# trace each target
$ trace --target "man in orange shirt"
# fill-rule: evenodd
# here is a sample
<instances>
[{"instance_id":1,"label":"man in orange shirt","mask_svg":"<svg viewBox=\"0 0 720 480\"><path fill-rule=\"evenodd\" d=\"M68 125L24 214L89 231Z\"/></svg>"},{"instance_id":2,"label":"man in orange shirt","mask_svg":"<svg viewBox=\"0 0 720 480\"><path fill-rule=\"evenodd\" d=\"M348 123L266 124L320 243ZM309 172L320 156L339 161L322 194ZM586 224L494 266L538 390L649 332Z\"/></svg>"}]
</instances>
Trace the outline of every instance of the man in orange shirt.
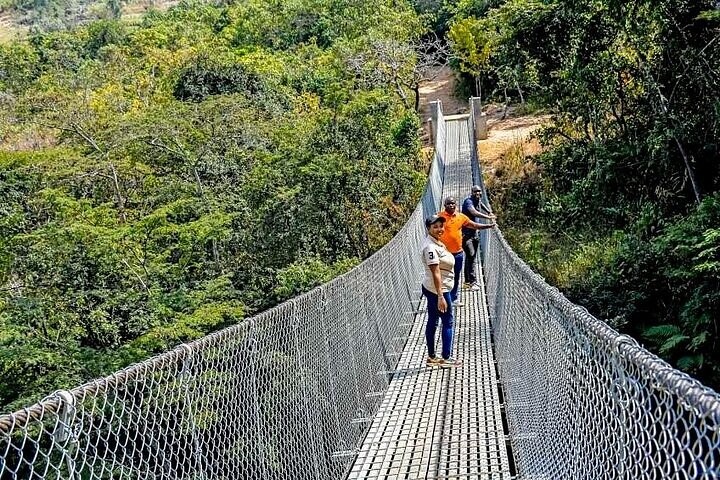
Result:
<instances>
[{"instance_id":1,"label":"man in orange shirt","mask_svg":"<svg viewBox=\"0 0 720 480\"><path fill-rule=\"evenodd\" d=\"M477 223L471 220L464 214L457 211L457 202L455 198L451 196L444 199L444 210L437 214L445 219L445 228L440 240L453 255L455 259L454 272L454 280L453 287L450 293L454 305L460 306L464 304L458 298L458 287L460 283L460 275L463 266L464 254L462 246L462 227L478 230L495 227L495 223L485 224Z\"/></svg>"}]
</instances>

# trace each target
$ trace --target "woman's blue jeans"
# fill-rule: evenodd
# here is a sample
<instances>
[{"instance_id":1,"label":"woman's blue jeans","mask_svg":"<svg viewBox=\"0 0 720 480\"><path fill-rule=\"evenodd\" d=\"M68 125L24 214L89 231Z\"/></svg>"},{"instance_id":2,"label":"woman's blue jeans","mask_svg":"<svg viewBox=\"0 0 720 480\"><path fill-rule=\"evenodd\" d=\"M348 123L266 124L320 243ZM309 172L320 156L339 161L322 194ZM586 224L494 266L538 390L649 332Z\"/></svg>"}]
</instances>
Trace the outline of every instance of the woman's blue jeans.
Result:
<instances>
[{"instance_id":1,"label":"woman's blue jeans","mask_svg":"<svg viewBox=\"0 0 720 480\"><path fill-rule=\"evenodd\" d=\"M452 298L453 302L458 302L458 292L460 281L460 275L462 271L463 267L464 255L464 251L462 251L453 254L455 259L454 272L454 282L453 287L450 293Z\"/></svg>"},{"instance_id":2,"label":"woman's blue jeans","mask_svg":"<svg viewBox=\"0 0 720 480\"><path fill-rule=\"evenodd\" d=\"M443 293L447 306L447 310L442 314L438 309L438 295L435 294L422 287L422 293L427 297L427 305L428 319L425 331L429 357L434 357L436 353L435 350L435 335L439 320L442 319L442 328L441 332L442 346L442 357L446 359L450 358L453 336L453 311L451 293L447 292Z\"/></svg>"}]
</instances>

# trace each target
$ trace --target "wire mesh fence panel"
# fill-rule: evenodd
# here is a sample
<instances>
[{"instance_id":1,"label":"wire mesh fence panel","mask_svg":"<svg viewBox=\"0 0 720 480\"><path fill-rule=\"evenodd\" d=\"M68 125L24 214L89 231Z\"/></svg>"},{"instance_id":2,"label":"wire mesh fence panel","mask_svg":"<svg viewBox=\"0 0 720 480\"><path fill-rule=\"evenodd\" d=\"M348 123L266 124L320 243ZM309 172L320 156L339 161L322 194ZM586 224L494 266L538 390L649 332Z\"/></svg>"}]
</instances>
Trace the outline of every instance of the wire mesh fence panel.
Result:
<instances>
[{"instance_id":1,"label":"wire mesh fence panel","mask_svg":"<svg viewBox=\"0 0 720 480\"><path fill-rule=\"evenodd\" d=\"M512 251L499 231L489 233L484 259L490 311L493 316L498 365L505 396L511 443L520 478L628 479L720 479L720 396L690 377L676 370L638 345L629 337L618 333L583 309L571 303L556 289L549 286Z\"/></svg>"}]
</instances>

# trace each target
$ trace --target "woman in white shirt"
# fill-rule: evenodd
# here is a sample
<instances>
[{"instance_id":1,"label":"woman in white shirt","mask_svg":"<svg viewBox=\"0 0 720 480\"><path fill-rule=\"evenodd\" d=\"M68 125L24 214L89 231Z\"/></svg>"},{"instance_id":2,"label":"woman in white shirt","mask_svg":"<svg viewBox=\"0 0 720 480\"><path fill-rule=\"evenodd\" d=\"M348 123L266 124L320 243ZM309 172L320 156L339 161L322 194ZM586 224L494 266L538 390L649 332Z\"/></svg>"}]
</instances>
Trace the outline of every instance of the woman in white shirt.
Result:
<instances>
[{"instance_id":1,"label":"woman in white shirt","mask_svg":"<svg viewBox=\"0 0 720 480\"><path fill-rule=\"evenodd\" d=\"M427 299L428 322L426 328L426 338L428 350L427 364L431 366L452 367L459 366L461 361L451 356L451 351L453 336L453 313L450 292L453 288L454 278L454 257L439 239L444 232L445 217L433 214L424 221L428 233L422 245L422 256L425 267L425 275L422 285L422 291ZM441 358L436 357L435 344L435 335L439 319L442 319L441 337L442 341L442 349Z\"/></svg>"}]
</instances>

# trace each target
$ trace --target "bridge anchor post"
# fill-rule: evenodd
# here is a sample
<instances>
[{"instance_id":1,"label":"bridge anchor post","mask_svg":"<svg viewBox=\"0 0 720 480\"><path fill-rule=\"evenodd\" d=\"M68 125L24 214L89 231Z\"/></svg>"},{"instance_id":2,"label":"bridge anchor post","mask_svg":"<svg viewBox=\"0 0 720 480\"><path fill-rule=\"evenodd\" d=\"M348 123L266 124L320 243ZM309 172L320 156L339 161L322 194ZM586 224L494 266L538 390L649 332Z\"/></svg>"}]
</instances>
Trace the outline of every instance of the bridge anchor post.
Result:
<instances>
[{"instance_id":1,"label":"bridge anchor post","mask_svg":"<svg viewBox=\"0 0 720 480\"><path fill-rule=\"evenodd\" d=\"M482 110L481 99L478 97L470 97L471 113L473 117L475 129L475 138L478 140L484 140L488 138L487 116Z\"/></svg>"}]
</instances>

